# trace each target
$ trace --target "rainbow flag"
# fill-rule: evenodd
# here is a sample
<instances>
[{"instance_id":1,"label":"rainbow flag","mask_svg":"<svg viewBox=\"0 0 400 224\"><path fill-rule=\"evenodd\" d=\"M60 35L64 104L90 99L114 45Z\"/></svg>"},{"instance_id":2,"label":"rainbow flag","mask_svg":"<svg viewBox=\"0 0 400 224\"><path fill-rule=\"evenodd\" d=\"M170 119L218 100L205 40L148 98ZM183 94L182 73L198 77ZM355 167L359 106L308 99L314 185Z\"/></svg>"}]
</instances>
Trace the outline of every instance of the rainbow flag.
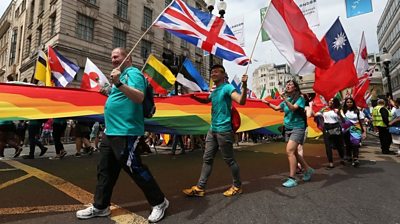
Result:
<instances>
[{"instance_id":1,"label":"rainbow flag","mask_svg":"<svg viewBox=\"0 0 400 224\"><path fill-rule=\"evenodd\" d=\"M83 116L103 114L106 97L99 93L80 89L36 86L28 86L0 83L0 120L23 120ZM167 97L156 97L155 100L157 110L153 118L145 120L145 130L152 132L171 134L206 134L210 126L211 118L211 104L201 104L194 100L188 94L179 96ZM238 132L252 130L265 127L269 130L276 133L277 127L282 126L283 117L283 113L275 111L257 99L247 99L246 105L242 105L234 104L240 115L241 121L241 125ZM313 137L318 131L314 122L309 122L309 127L314 130L308 131ZM197 96L207 98L209 93L196 93Z\"/></svg>"}]
</instances>

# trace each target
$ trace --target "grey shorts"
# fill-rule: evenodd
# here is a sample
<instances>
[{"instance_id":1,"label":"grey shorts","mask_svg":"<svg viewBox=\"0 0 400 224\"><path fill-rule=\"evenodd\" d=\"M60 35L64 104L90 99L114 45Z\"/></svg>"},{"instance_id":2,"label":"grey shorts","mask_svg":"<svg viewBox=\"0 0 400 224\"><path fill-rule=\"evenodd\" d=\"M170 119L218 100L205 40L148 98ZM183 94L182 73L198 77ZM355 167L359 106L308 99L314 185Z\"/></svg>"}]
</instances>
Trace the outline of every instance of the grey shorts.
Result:
<instances>
[{"instance_id":1,"label":"grey shorts","mask_svg":"<svg viewBox=\"0 0 400 224\"><path fill-rule=\"evenodd\" d=\"M299 144L304 144L305 138L305 129L303 128L295 128L291 130L289 129L285 129L285 140L287 143L290 139L291 140Z\"/></svg>"}]
</instances>

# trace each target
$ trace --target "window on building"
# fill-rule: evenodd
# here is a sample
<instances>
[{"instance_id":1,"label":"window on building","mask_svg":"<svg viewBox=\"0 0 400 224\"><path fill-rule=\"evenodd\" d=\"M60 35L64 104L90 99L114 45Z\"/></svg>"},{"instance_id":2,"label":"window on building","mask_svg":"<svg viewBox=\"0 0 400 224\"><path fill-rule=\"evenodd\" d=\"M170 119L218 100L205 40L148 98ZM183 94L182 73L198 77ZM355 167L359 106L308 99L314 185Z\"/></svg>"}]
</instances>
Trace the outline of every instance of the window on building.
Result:
<instances>
[{"instance_id":1,"label":"window on building","mask_svg":"<svg viewBox=\"0 0 400 224\"><path fill-rule=\"evenodd\" d=\"M96 4L96 0L86 0L86 2L87 2L94 5Z\"/></svg>"},{"instance_id":2,"label":"window on building","mask_svg":"<svg viewBox=\"0 0 400 224\"><path fill-rule=\"evenodd\" d=\"M49 18L50 20L50 36L53 36L55 33L56 15L55 13Z\"/></svg>"},{"instance_id":3,"label":"window on building","mask_svg":"<svg viewBox=\"0 0 400 224\"><path fill-rule=\"evenodd\" d=\"M146 7L144 7L144 9L143 22L142 27L146 29L152 24L152 10L150 8Z\"/></svg>"},{"instance_id":4,"label":"window on building","mask_svg":"<svg viewBox=\"0 0 400 224\"><path fill-rule=\"evenodd\" d=\"M143 58L147 58L148 56L151 52L152 43L151 42L146 40L142 40L141 43L141 57Z\"/></svg>"},{"instance_id":5,"label":"window on building","mask_svg":"<svg viewBox=\"0 0 400 224\"><path fill-rule=\"evenodd\" d=\"M23 0L21 5L22 9L21 7L21 14L26 8L26 0Z\"/></svg>"},{"instance_id":6,"label":"window on building","mask_svg":"<svg viewBox=\"0 0 400 224\"><path fill-rule=\"evenodd\" d=\"M171 41L172 40L172 36L171 33L165 30L164 31L164 40Z\"/></svg>"},{"instance_id":7,"label":"window on building","mask_svg":"<svg viewBox=\"0 0 400 224\"><path fill-rule=\"evenodd\" d=\"M37 46L39 47L42 43L42 25L40 25L37 29Z\"/></svg>"},{"instance_id":8,"label":"window on building","mask_svg":"<svg viewBox=\"0 0 400 224\"><path fill-rule=\"evenodd\" d=\"M165 7L167 7L172 1L173 0L165 0Z\"/></svg>"},{"instance_id":9,"label":"window on building","mask_svg":"<svg viewBox=\"0 0 400 224\"><path fill-rule=\"evenodd\" d=\"M28 57L31 51L31 47L32 39L31 36L27 37L26 42L26 44L25 57Z\"/></svg>"},{"instance_id":10,"label":"window on building","mask_svg":"<svg viewBox=\"0 0 400 224\"><path fill-rule=\"evenodd\" d=\"M181 39L181 48L186 48L187 49L188 48L188 44L186 40Z\"/></svg>"},{"instance_id":11,"label":"window on building","mask_svg":"<svg viewBox=\"0 0 400 224\"><path fill-rule=\"evenodd\" d=\"M29 18L29 22L30 24L33 23L34 13L35 2L36 1L32 0L30 8Z\"/></svg>"},{"instance_id":12,"label":"window on building","mask_svg":"<svg viewBox=\"0 0 400 224\"><path fill-rule=\"evenodd\" d=\"M113 48L121 47L126 48L127 33L119 29L115 28L114 27L113 36Z\"/></svg>"},{"instance_id":13,"label":"window on building","mask_svg":"<svg viewBox=\"0 0 400 224\"><path fill-rule=\"evenodd\" d=\"M128 13L127 14L128 6L128 0L117 0L117 15L122 18L125 19L129 18L127 17Z\"/></svg>"},{"instance_id":14,"label":"window on building","mask_svg":"<svg viewBox=\"0 0 400 224\"><path fill-rule=\"evenodd\" d=\"M40 0L39 5L39 11L38 11L40 15L44 10L44 0Z\"/></svg>"},{"instance_id":15,"label":"window on building","mask_svg":"<svg viewBox=\"0 0 400 224\"><path fill-rule=\"evenodd\" d=\"M17 39L18 33L18 29L14 29L12 34L11 41L10 51L9 64L10 66L15 63L16 51Z\"/></svg>"},{"instance_id":16,"label":"window on building","mask_svg":"<svg viewBox=\"0 0 400 224\"><path fill-rule=\"evenodd\" d=\"M85 39L83 40L91 41L93 40L94 26L94 19L78 13L78 20L76 33L78 38Z\"/></svg>"}]
</instances>

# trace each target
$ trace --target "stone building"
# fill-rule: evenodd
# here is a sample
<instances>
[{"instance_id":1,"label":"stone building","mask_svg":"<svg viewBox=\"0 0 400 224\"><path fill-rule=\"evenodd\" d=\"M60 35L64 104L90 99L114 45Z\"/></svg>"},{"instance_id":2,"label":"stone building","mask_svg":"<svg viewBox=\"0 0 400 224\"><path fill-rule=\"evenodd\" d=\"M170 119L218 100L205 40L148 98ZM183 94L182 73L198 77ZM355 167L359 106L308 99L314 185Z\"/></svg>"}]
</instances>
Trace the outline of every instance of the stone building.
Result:
<instances>
[{"instance_id":1,"label":"stone building","mask_svg":"<svg viewBox=\"0 0 400 224\"><path fill-rule=\"evenodd\" d=\"M0 63L0 81L6 81L7 76L12 75L15 80L33 82L34 69L38 51L46 49L51 46L80 67L80 71L71 86L79 86L87 56L106 74L109 74L112 68L110 60L111 49L120 46L130 49L137 43L136 49L132 53L134 65L141 68L149 54L153 53L158 59L162 61L162 53L173 53L177 56L189 57L204 77L208 80L208 57L203 57L203 51L161 29L154 27L150 29L140 42L136 43L171 0L137 0L133 1L125 0L13 0L2 17L0 23L0 50L1 54ZM188 0L187 3L197 8L206 8L203 0Z\"/></svg>"},{"instance_id":2,"label":"stone building","mask_svg":"<svg viewBox=\"0 0 400 224\"><path fill-rule=\"evenodd\" d=\"M286 64L277 65L273 64L263 64L253 71L252 89L258 97L260 97L265 85L265 90L264 97L270 95L272 90L275 88L279 90L281 94L287 80L298 79L290 73L290 67Z\"/></svg>"}]
</instances>

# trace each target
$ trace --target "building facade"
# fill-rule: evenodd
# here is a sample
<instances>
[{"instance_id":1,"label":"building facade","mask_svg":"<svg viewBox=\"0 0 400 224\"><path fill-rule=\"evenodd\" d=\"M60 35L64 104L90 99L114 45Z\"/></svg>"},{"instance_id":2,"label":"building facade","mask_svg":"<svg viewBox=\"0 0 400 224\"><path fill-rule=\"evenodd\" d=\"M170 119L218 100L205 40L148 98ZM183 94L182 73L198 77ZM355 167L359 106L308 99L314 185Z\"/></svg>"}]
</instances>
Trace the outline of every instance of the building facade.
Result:
<instances>
[{"instance_id":1,"label":"building facade","mask_svg":"<svg viewBox=\"0 0 400 224\"><path fill-rule=\"evenodd\" d=\"M390 76L393 94L393 98L395 99L400 97L400 22L400 0L388 0L387 4L384 10L378 23L377 30L378 43L380 51L382 53L385 47L392 56L392 59L389 65L389 74ZM389 92L388 91L388 80L383 71L383 85L385 93ZM378 62L383 62L379 59L378 57Z\"/></svg>"},{"instance_id":2,"label":"building facade","mask_svg":"<svg viewBox=\"0 0 400 224\"><path fill-rule=\"evenodd\" d=\"M15 80L32 82L38 50L47 50L48 45L52 47L81 68L71 86L79 86L82 76L86 58L90 58L105 74L109 74L112 69L110 57L111 50L116 47L125 47L129 50L136 46L132 54L134 66L141 68L150 53L154 54L158 59L162 61L162 53L168 53L173 54L178 58L188 57L204 77L208 79L209 64L208 57L204 57L202 50L161 29L153 27L145 34L140 42L137 42L171 0L137 0L133 1L125 0L14 0L1 18L0 25L0 50L2 56L1 61L0 81L6 81L9 75L13 76ZM205 9L205 1L197 0L187 0L188 4L201 9ZM221 61L214 57L216 63Z\"/></svg>"},{"instance_id":3,"label":"building facade","mask_svg":"<svg viewBox=\"0 0 400 224\"><path fill-rule=\"evenodd\" d=\"M252 85L252 89L258 97L261 97L262 93L265 87L265 91L263 97L269 96L274 88L278 89L281 94L283 90L286 82L295 78L290 72L290 67L286 64L279 65L271 64L264 64L255 69L253 73Z\"/></svg>"}]
</instances>

